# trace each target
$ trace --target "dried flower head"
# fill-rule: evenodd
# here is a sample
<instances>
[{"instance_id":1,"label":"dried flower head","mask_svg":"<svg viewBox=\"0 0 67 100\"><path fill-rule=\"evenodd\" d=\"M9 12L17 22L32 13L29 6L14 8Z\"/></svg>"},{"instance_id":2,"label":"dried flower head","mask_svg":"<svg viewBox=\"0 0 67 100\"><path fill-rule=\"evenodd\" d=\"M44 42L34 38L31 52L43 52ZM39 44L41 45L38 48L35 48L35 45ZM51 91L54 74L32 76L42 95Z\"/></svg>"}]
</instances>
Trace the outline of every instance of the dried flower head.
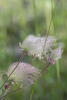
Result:
<instances>
[{"instance_id":1,"label":"dried flower head","mask_svg":"<svg viewBox=\"0 0 67 100\"><path fill-rule=\"evenodd\" d=\"M40 74L39 70L33 66L27 63L20 62L18 66L15 71L11 74L10 79L12 79L17 82L21 82L22 84L23 85L27 85L25 86L33 84L35 80L36 81L37 80ZM9 76L12 71L16 66L18 62L14 63L9 67L7 74Z\"/></svg>"},{"instance_id":2,"label":"dried flower head","mask_svg":"<svg viewBox=\"0 0 67 100\"><path fill-rule=\"evenodd\" d=\"M29 55L32 55L39 58L41 61L44 55L45 58L46 56L47 61L52 64L54 64L56 60L60 59L62 55L63 50L62 49L63 45L62 47L60 43L57 43L57 39L53 36L43 37L38 37L31 35L30 35L24 40L22 45L23 49L27 49Z\"/></svg>"}]
</instances>

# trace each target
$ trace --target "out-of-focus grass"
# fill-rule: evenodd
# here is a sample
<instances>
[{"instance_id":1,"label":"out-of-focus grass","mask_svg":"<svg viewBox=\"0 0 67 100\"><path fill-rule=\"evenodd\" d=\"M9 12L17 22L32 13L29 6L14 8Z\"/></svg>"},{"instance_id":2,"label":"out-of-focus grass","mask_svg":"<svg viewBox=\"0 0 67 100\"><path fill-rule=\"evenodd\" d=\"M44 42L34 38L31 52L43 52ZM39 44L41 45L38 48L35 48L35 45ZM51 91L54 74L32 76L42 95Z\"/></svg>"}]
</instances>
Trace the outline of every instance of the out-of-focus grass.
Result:
<instances>
[{"instance_id":1,"label":"out-of-focus grass","mask_svg":"<svg viewBox=\"0 0 67 100\"><path fill-rule=\"evenodd\" d=\"M41 36L45 35L47 30L46 15L47 9L45 9L45 1L47 0L5 0L0 0L0 69L3 70L7 70L9 65L13 62L17 61L20 54L17 55L17 52L13 52L17 49L13 49L17 47L18 47L18 42L23 41L27 35L32 34ZM21 92L18 92L10 96L7 96L6 100L27 100L25 99L30 100L32 97L32 100L67 100L67 64L67 46L66 48L67 42L67 7L66 8L67 1L65 0L64 1L62 0L61 1L55 0L55 4L56 8L54 14L55 12L55 20L54 18L55 24L55 29L57 34L57 38L59 38L64 44L64 51L62 59L59 61L60 69L60 87L58 84L57 80L56 65L53 65L48 68L44 74L34 86L33 92L34 91L33 95L31 94L32 87L31 86L29 90L29 88ZM25 57L25 58L21 60L28 62L37 67L41 69L43 66L41 62L37 60L32 61L31 59L33 59L30 57ZM50 32L49 30L49 34L51 34ZM30 97L30 95L32 95L31 97ZM55 34L54 32L53 34ZM49 3L49 0L48 1ZM58 74L59 76L59 73Z\"/></svg>"}]
</instances>

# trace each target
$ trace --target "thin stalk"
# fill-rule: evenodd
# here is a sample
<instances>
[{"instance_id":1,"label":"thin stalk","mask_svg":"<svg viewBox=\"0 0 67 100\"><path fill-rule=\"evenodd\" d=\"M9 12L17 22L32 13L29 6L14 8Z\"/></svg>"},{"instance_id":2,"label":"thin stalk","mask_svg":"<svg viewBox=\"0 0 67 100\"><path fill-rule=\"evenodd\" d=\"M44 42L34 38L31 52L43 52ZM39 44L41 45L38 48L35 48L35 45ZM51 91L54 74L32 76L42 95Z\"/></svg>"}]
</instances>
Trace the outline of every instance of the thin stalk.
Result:
<instances>
[{"instance_id":1,"label":"thin stalk","mask_svg":"<svg viewBox=\"0 0 67 100\"><path fill-rule=\"evenodd\" d=\"M52 14L50 21L48 29L46 33L46 40L45 40L43 49L42 54L43 55L45 47L47 41L48 35L50 31L51 25L53 20L53 16ZM46 68L48 68L50 64L48 63L45 68L45 66L44 66L41 72L42 75L46 70Z\"/></svg>"},{"instance_id":2,"label":"thin stalk","mask_svg":"<svg viewBox=\"0 0 67 100\"><path fill-rule=\"evenodd\" d=\"M8 95L10 96L11 95L15 93L23 90L23 88L18 88L10 92L8 92L8 94L4 94L4 95L0 97L0 100L2 100Z\"/></svg>"},{"instance_id":3,"label":"thin stalk","mask_svg":"<svg viewBox=\"0 0 67 100\"><path fill-rule=\"evenodd\" d=\"M34 92L34 91L33 87L30 95L30 100L32 100Z\"/></svg>"},{"instance_id":4,"label":"thin stalk","mask_svg":"<svg viewBox=\"0 0 67 100\"><path fill-rule=\"evenodd\" d=\"M56 37L56 33L55 22L55 18L54 20L55 16L55 12L54 14L56 7L53 12L53 0L51 0L52 8L52 12L53 20L54 32ZM58 83L60 80L60 68L59 61L57 61L56 64L57 75Z\"/></svg>"},{"instance_id":5,"label":"thin stalk","mask_svg":"<svg viewBox=\"0 0 67 100\"><path fill-rule=\"evenodd\" d=\"M58 82L60 82L60 70L59 61L56 62L56 63L57 75Z\"/></svg>"},{"instance_id":6,"label":"thin stalk","mask_svg":"<svg viewBox=\"0 0 67 100\"><path fill-rule=\"evenodd\" d=\"M35 0L32 0L33 8L34 15L35 23L34 21L35 25L35 33L37 34L38 33L38 29L37 18L37 11L36 4Z\"/></svg>"},{"instance_id":7,"label":"thin stalk","mask_svg":"<svg viewBox=\"0 0 67 100\"><path fill-rule=\"evenodd\" d=\"M50 65L50 63L48 63L45 68L44 66L41 72L42 76L43 74Z\"/></svg>"},{"instance_id":8,"label":"thin stalk","mask_svg":"<svg viewBox=\"0 0 67 100\"><path fill-rule=\"evenodd\" d=\"M12 74L16 69L20 63L22 56L23 58L25 54L23 55L21 55L19 59L17 64L8 77L0 88L1 90L5 84L8 80Z\"/></svg>"}]
</instances>

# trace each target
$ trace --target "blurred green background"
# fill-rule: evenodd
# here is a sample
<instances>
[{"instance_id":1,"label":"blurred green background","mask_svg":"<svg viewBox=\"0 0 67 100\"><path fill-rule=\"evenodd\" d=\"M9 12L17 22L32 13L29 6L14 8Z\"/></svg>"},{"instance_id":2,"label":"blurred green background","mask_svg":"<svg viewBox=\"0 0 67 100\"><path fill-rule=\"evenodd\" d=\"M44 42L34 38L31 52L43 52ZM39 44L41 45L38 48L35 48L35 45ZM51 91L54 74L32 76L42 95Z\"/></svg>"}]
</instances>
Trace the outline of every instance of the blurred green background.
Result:
<instances>
[{"instance_id":1,"label":"blurred green background","mask_svg":"<svg viewBox=\"0 0 67 100\"><path fill-rule=\"evenodd\" d=\"M64 50L62 59L59 62L59 66L58 63L49 67L41 78L34 86L20 92L18 92L10 96L9 95L4 99L9 100L67 100L67 46L66 48L67 44L67 0L0 0L0 72L3 71L7 71L8 68L11 63L18 61L18 59L22 53L22 52L18 47L19 42L23 42L24 38L30 34L36 35L39 36L45 36L48 30L48 35L55 35L61 41L64 43ZM31 61L31 57L25 57L21 60L27 62L41 69L43 65L42 64L40 61L32 60ZM51 26L49 31L49 25ZM50 23L51 20L51 25ZM52 21L51 19L52 17Z\"/></svg>"}]
</instances>

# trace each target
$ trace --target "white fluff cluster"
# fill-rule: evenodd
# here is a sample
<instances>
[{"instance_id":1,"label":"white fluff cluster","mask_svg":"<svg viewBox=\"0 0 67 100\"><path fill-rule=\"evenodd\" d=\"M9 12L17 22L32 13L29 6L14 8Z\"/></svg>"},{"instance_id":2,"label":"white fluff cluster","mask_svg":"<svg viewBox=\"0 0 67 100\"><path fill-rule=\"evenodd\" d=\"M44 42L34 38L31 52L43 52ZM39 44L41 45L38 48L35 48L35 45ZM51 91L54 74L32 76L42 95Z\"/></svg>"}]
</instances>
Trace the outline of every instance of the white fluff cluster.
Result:
<instances>
[{"instance_id":1,"label":"white fluff cluster","mask_svg":"<svg viewBox=\"0 0 67 100\"><path fill-rule=\"evenodd\" d=\"M34 82L35 81L39 78L40 74L39 70L33 66L27 63L20 62L18 66L12 74L11 73L10 79L12 79L16 82L20 82L23 84L21 85L26 85L27 86L33 84ZM12 64L11 65L8 70L7 74L9 77L10 74L16 66L18 63L18 62Z\"/></svg>"},{"instance_id":2,"label":"white fluff cluster","mask_svg":"<svg viewBox=\"0 0 67 100\"><path fill-rule=\"evenodd\" d=\"M52 36L44 37L38 37L31 35L29 35L23 42L22 44L22 48L27 50L29 55L32 55L39 58L41 61L44 55L50 64L51 63L54 64L56 60L60 59L62 55L63 50L62 49L62 45L59 43L57 43L57 39L56 38Z\"/></svg>"}]
</instances>

